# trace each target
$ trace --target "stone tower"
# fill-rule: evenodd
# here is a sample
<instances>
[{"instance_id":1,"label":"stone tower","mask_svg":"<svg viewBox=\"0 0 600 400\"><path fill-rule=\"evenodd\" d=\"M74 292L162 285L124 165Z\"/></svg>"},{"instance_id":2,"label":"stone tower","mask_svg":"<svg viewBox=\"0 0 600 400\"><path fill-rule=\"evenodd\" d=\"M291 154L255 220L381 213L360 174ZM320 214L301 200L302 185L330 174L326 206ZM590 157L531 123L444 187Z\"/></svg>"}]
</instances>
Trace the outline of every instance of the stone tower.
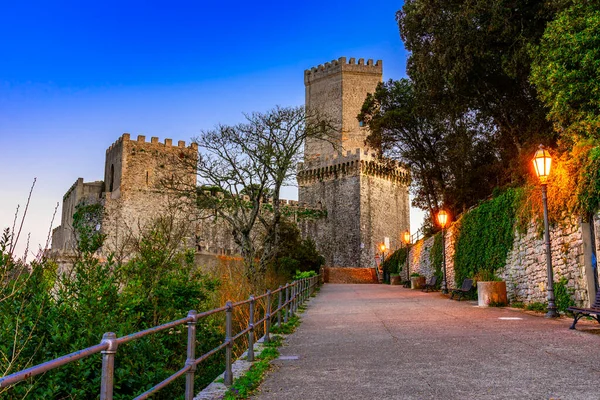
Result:
<instances>
[{"instance_id":1,"label":"stone tower","mask_svg":"<svg viewBox=\"0 0 600 400\"><path fill-rule=\"evenodd\" d=\"M165 139L163 144L155 136L148 142L144 135L138 135L136 140L132 140L126 132L106 150L104 188L104 205L105 209L102 228L107 237L105 245L107 251L123 251L130 235L135 236L141 228L158 216L182 214L187 207L177 195L166 189L165 184L174 184L182 188L194 188L196 183L195 165L197 160L197 145L193 143L186 147L185 141L180 141L174 146L171 139Z\"/></svg>"},{"instance_id":2,"label":"stone tower","mask_svg":"<svg viewBox=\"0 0 600 400\"><path fill-rule=\"evenodd\" d=\"M305 161L298 166L299 202L323 208L327 211L327 217L318 220L301 222L302 234L312 237L326 260L326 267L371 268L375 266L375 255L379 252L378 247L387 240L391 251L401 247L401 233L409 228L409 199L408 195L409 173L404 167L392 161L379 159L376 152L367 148L364 142L369 133L368 128L359 123L357 116L368 93L373 93L378 83L382 81L382 61L374 62L342 57L336 60L305 71L306 108L319 110L330 117L339 128L335 136L336 146L324 141L307 140L305 147Z\"/></svg>"}]
</instances>

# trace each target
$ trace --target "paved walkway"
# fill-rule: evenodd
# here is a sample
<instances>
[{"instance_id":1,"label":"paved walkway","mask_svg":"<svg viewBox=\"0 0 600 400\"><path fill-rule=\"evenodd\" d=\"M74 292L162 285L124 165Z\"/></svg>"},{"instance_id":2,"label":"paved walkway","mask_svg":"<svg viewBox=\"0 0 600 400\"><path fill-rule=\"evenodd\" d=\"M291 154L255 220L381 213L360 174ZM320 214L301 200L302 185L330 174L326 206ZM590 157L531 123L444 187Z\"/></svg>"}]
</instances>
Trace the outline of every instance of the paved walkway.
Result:
<instances>
[{"instance_id":1,"label":"paved walkway","mask_svg":"<svg viewBox=\"0 0 600 400\"><path fill-rule=\"evenodd\" d=\"M283 359L275 361L276 366L263 383L257 399L555 399L600 399L600 326L594 322L580 321L577 331L568 330L570 319L548 320L540 316L509 309L476 307L476 302L458 302L449 300L438 293L424 293L396 286L380 285L329 285L324 286L318 296L310 301L302 323L281 350L282 356L299 356L297 360Z\"/></svg>"}]
</instances>

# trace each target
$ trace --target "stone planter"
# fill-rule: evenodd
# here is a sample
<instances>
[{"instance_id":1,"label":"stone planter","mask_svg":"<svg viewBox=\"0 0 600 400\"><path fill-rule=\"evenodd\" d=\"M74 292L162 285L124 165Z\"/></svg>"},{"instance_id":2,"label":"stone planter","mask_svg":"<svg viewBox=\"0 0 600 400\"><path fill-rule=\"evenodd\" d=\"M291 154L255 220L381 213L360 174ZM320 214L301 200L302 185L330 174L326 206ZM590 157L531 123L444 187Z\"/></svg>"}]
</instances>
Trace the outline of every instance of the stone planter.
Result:
<instances>
[{"instance_id":1,"label":"stone planter","mask_svg":"<svg viewBox=\"0 0 600 400\"><path fill-rule=\"evenodd\" d=\"M410 278L411 284L411 289L419 289L423 288L426 282L426 278L422 276L418 277L412 277Z\"/></svg>"},{"instance_id":2,"label":"stone planter","mask_svg":"<svg viewBox=\"0 0 600 400\"><path fill-rule=\"evenodd\" d=\"M390 278L390 285L400 285L401 283L401 279L399 275L391 275Z\"/></svg>"},{"instance_id":3,"label":"stone planter","mask_svg":"<svg viewBox=\"0 0 600 400\"><path fill-rule=\"evenodd\" d=\"M491 303L495 303L496 305L503 304L505 305L508 304L507 298L506 283L503 281L483 281L477 282L478 302L478 306L483 307L487 307Z\"/></svg>"}]
</instances>

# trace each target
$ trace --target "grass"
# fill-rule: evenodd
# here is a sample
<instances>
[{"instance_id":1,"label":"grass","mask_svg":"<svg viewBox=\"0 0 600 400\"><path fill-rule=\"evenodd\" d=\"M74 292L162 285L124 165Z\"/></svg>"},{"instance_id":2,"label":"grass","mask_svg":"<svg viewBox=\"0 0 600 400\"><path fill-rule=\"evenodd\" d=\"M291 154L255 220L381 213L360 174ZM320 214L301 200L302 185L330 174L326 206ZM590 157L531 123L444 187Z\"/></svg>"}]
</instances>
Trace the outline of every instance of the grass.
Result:
<instances>
[{"instance_id":1,"label":"grass","mask_svg":"<svg viewBox=\"0 0 600 400\"><path fill-rule=\"evenodd\" d=\"M296 315L293 316L289 318L287 323L282 323L280 328L277 324L276 324L271 327L271 333L276 334L289 334L293 333L300 322L300 318Z\"/></svg>"},{"instance_id":2,"label":"grass","mask_svg":"<svg viewBox=\"0 0 600 400\"><path fill-rule=\"evenodd\" d=\"M265 373L269 370L271 361L279 357L279 352L278 347L280 347L282 343L282 336L273 336L270 342L264 344L264 348L246 374L236 379L224 395L224 399L228 400L239 399L246 399L253 393L263 380Z\"/></svg>"},{"instance_id":3,"label":"grass","mask_svg":"<svg viewBox=\"0 0 600 400\"><path fill-rule=\"evenodd\" d=\"M270 331L273 335L269 343L265 343L262 351L246 374L234 380L233 384L224 395L223 399L227 400L242 399L248 398L258 387L263 380L266 372L270 369L271 361L279 357L279 352L278 348L283 344L283 338L278 334L290 334L294 332L296 328L300 323L300 319L298 314L289 318L287 323L282 322L281 326L274 324ZM297 314L306 311L306 305L299 305Z\"/></svg>"},{"instance_id":4,"label":"grass","mask_svg":"<svg viewBox=\"0 0 600 400\"><path fill-rule=\"evenodd\" d=\"M525 306L525 310L537 312L544 313L547 311L547 304L542 302L535 302L528 304Z\"/></svg>"}]
</instances>

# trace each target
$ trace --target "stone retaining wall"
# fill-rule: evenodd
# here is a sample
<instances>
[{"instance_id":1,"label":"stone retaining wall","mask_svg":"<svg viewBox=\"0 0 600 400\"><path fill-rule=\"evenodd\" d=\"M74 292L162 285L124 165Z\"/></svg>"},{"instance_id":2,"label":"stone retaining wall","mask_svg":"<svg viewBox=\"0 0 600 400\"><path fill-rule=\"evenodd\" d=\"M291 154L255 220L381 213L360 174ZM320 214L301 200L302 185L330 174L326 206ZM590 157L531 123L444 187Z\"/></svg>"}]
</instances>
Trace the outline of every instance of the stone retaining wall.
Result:
<instances>
[{"instance_id":1,"label":"stone retaining wall","mask_svg":"<svg viewBox=\"0 0 600 400\"><path fill-rule=\"evenodd\" d=\"M593 224L587 224L577 217L566 218L561 223L551 226L550 235L554 283L566 277L568 290L572 292L572 297L577 305L587 307L595 296L595 286L598 278L594 277L596 258L591 254L600 252L600 215L595 215ZM505 280L507 285L507 293L510 300L528 303L547 301L547 271L545 247L543 237L543 228L532 222L525 233L515 232L513 248L508 254L505 267L497 272L498 276ZM413 244L409 253L410 269L405 276L417 272L429 278L435 273L430 255L434 240L432 236ZM445 232L446 268L449 288L457 287L454 277L455 230L454 225ZM592 236L595 236L595 249L592 248Z\"/></svg>"}]
</instances>

